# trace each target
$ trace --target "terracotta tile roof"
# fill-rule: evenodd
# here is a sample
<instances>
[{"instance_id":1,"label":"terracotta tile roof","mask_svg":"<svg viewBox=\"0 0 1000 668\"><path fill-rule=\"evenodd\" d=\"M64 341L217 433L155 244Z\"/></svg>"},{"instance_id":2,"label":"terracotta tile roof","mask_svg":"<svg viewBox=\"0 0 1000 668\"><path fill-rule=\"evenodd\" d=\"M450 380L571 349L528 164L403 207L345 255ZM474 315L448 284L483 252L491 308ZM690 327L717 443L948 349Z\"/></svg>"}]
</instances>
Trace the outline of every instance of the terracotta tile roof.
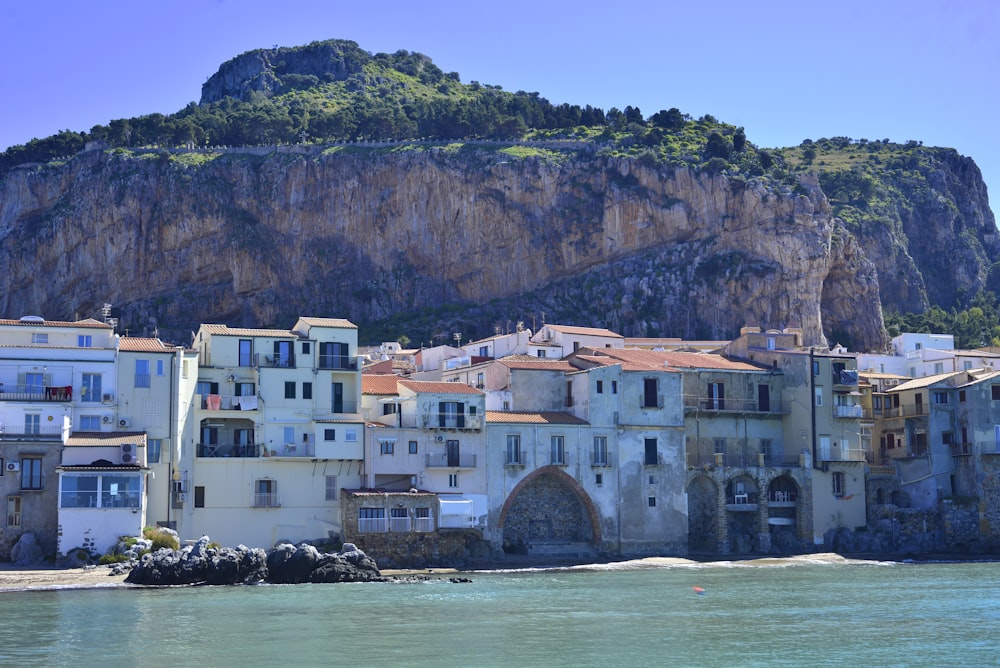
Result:
<instances>
[{"instance_id":1,"label":"terracotta tile roof","mask_svg":"<svg viewBox=\"0 0 1000 668\"><path fill-rule=\"evenodd\" d=\"M728 370L737 370L754 371L769 370L770 367L724 357L719 355L707 353L675 352L664 352L665 360L668 366L676 368L694 368Z\"/></svg>"},{"instance_id":2,"label":"terracotta tile roof","mask_svg":"<svg viewBox=\"0 0 1000 668\"><path fill-rule=\"evenodd\" d=\"M345 319L339 318L309 317L300 317L299 321L303 322L311 326L318 327L327 327L346 328L357 329L357 325Z\"/></svg>"},{"instance_id":3,"label":"terracotta tile roof","mask_svg":"<svg viewBox=\"0 0 1000 668\"><path fill-rule=\"evenodd\" d=\"M424 381L398 380L399 384L415 392L447 394L483 394L480 390L460 382L444 382Z\"/></svg>"},{"instance_id":4,"label":"terracotta tile roof","mask_svg":"<svg viewBox=\"0 0 1000 668\"><path fill-rule=\"evenodd\" d=\"M175 348L166 344L157 338L129 337L121 337L119 340L119 351L142 352L173 352Z\"/></svg>"},{"instance_id":5,"label":"terracotta tile roof","mask_svg":"<svg viewBox=\"0 0 1000 668\"><path fill-rule=\"evenodd\" d=\"M220 324L202 324L201 330L210 334L216 335L273 337L296 338L300 338L299 334L290 330L272 329L240 328L231 328L226 325Z\"/></svg>"},{"instance_id":6,"label":"terracotta tile roof","mask_svg":"<svg viewBox=\"0 0 1000 668\"><path fill-rule=\"evenodd\" d=\"M768 367L709 353L661 351L638 349L602 349L593 351L594 355L583 355L579 357L601 364L609 364L604 360L609 359L622 362L624 370L662 370L691 369L710 369L740 371L762 371L771 369Z\"/></svg>"},{"instance_id":7,"label":"terracotta tile roof","mask_svg":"<svg viewBox=\"0 0 1000 668\"><path fill-rule=\"evenodd\" d=\"M362 394L373 395L398 395L397 381L399 380L399 376L392 374L362 374Z\"/></svg>"},{"instance_id":8,"label":"terracotta tile roof","mask_svg":"<svg viewBox=\"0 0 1000 668\"><path fill-rule=\"evenodd\" d=\"M111 325L105 323L94 319L90 318L74 322L64 321L54 321L46 320L41 322L31 321L22 321L18 319L0 319L0 324L5 326L14 325L34 327L42 326L51 327L84 328L107 329L112 329Z\"/></svg>"},{"instance_id":9,"label":"terracotta tile roof","mask_svg":"<svg viewBox=\"0 0 1000 668\"><path fill-rule=\"evenodd\" d=\"M551 424L584 425L589 424L584 420L565 412L538 412L516 411L486 411L486 422L491 423L534 424Z\"/></svg>"},{"instance_id":10,"label":"terracotta tile roof","mask_svg":"<svg viewBox=\"0 0 1000 668\"><path fill-rule=\"evenodd\" d=\"M577 371L569 362L560 360L541 358L524 355L503 357L498 362L511 369L549 370L570 372Z\"/></svg>"},{"instance_id":11,"label":"terracotta tile roof","mask_svg":"<svg viewBox=\"0 0 1000 668\"><path fill-rule=\"evenodd\" d=\"M950 372L913 379L895 386L886 390L886 393L892 393L922 388L932 385L954 376L967 373L963 371Z\"/></svg>"},{"instance_id":12,"label":"terracotta tile roof","mask_svg":"<svg viewBox=\"0 0 1000 668\"><path fill-rule=\"evenodd\" d=\"M87 446L119 446L125 444L135 444L146 445L146 432L72 432L65 443L66 447Z\"/></svg>"},{"instance_id":13,"label":"terracotta tile roof","mask_svg":"<svg viewBox=\"0 0 1000 668\"><path fill-rule=\"evenodd\" d=\"M624 336L610 330L602 328L595 328L571 326L547 324L543 327L566 334L598 336L610 337L624 339Z\"/></svg>"}]
</instances>

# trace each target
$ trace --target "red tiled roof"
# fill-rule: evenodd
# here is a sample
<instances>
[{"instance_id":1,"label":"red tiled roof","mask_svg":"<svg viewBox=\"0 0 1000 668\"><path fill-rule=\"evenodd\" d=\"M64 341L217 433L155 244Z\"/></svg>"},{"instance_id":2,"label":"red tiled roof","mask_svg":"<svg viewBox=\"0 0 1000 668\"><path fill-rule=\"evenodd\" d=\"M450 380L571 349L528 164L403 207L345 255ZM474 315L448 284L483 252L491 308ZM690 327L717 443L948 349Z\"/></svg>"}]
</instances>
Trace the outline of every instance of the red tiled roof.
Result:
<instances>
[{"instance_id":1,"label":"red tiled roof","mask_svg":"<svg viewBox=\"0 0 1000 668\"><path fill-rule=\"evenodd\" d=\"M309 317L300 317L299 321L303 322L311 326L318 327L325 327L346 328L357 329L357 325L345 319L339 318Z\"/></svg>"},{"instance_id":2,"label":"red tiled roof","mask_svg":"<svg viewBox=\"0 0 1000 668\"><path fill-rule=\"evenodd\" d=\"M506 357L499 360L501 363L511 369L549 370L570 372L578 370L567 362L562 360L549 359L526 356L518 356L514 357Z\"/></svg>"},{"instance_id":3,"label":"red tiled roof","mask_svg":"<svg viewBox=\"0 0 1000 668\"><path fill-rule=\"evenodd\" d=\"M220 324L202 324L201 330L214 335L247 336L275 337L292 338L299 338L299 334L290 330L272 329L242 328L231 328L226 325Z\"/></svg>"},{"instance_id":4,"label":"red tiled roof","mask_svg":"<svg viewBox=\"0 0 1000 668\"><path fill-rule=\"evenodd\" d=\"M399 376L392 374L362 374L362 394L373 395L398 395L397 381L399 380Z\"/></svg>"},{"instance_id":5,"label":"red tiled roof","mask_svg":"<svg viewBox=\"0 0 1000 668\"><path fill-rule=\"evenodd\" d=\"M480 390L460 382L442 382L424 381L398 380L399 384L415 392L447 394L483 394Z\"/></svg>"},{"instance_id":6,"label":"red tiled roof","mask_svg":"<svg viewBox=\"0 0 1000 668\"><path fill-rule=\"evenodd\" d=\"M622 335L607 329L559 325L548 324L543 327L567 334L598 336L610 337L624 339Z\"/></svg>"},{"instance_id":7,"label":"red tiled roof","mask_svg":"<svg viewBox=\"0 0 1000 668\"><path fill-rule=\"evenodd\" d=\"M66 447L87 446L118 446L126 444L135 444L146 445L146 432L72 432L65 443Z\"/></svg>"},{"instance_id":8,"label":"red tiled roof","mask_svg":"<svg viewBox=\"0 0 1000 668\"><path fill-rule=\"evenodd\" d=\"M584 425L589 424L584 420L565 412L491 411L486 411L486 422L492 423L537 424L551 424Z\"/></svg>"},{"instance_id":9,"label":"red tiled roof","mask_svg":"<svg viewBox=\"0 0 1000 668\"><path fill-rule=\"evenodd\" d=\"M119 340L119 350L133 352L173 352L175 348L167 345L157 338L129 337L121 337Z\"/></svg>"},{"instance_id":10,"label":"red tiled roof","mask_svg":"<svg viewBox=\"0 0 1000 668\"><path fill-rule=\"evenodd\" d=\"M54 321L46 320L41 322L33 321L26 321L11 319L0 319L0 325L16 325L33 327L44 326L48 327L87 328L112 329L111 325L94 319L90 318L74 322L64 321Z\"/></svg>"}]
</instances>

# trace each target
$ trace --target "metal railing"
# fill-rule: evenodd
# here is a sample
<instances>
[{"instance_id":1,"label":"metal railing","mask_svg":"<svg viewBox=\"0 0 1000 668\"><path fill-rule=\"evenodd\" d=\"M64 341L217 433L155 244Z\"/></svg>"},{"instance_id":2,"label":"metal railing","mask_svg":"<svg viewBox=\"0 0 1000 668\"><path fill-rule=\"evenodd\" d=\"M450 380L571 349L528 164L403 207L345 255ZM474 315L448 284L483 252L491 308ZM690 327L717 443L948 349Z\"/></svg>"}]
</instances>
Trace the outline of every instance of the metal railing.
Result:
<instances>
[{"instance_id":1,"label":"metal railing","mask_svg":"<svg viewBox=\"0 0 1000 668\"><path fill-rule=\"evenodd\" d=\"M683 400L684 406L688 411L699 410L718 412L760 413L765 415L782 414L786 412L780 399L770 399L763 401L752 399L726 398L717 398L700 395L684 395Z\"/></svg>"},{"instance_id":2,"label":"metal railing","mask_svg":"<svg viewBox=\"0 0 1000 668\"><path fill-rule=\"evenodd\" d=\"M318 368L325 370L357 370L357 361L353 358L342 355L319 355L317 360Z\"/></svg>"},{"instance_id":3,"label":"metal railing","mask_svg":"<svg viewBox=\"0 0 1000 668\"><path fill-rule=\"evenodd\" d=\"M862 405L835 405L833 415L837 418L860 418L865 417L864 411Z\"/></svg>"},{"instance_id":4,"label":"metal railing","mask_svg":"<svg viewBox=\"0 0 1000 668\"><path fill-rule=\"evenodd\" d=\"M280 497L274 493L253 493L252 506L258 508L280 507L281 505Z\"/></svg>"},{"instance_id":5,"label":"metal railing","mask_svg":"<svg viewBox=\"0 0 1000 668\"><path fill-rule=\"evenodd\" d=\"M37 402L72 402L73 394L71 386L62 386L60 387L28 388L22 388L17 391L11 391L0 388L0 401Z\"/></svg>"},{"instance_id":6,"label":"metal railing","mask_svg":"<svg viewBox=\"0 0 1000 668\"><path fill-rule=\"evenodd\" d=\"M476 454L468 454L450 455L446 454L426 454L426 468L476 468Z\"/></svg>"},{"instance_id":7,"label":"metal railing","mask_svg":"<svg viewBox=\"0 0 1000 668\"><path fill-rule=\"evenodd\" d=\"M283 354L273 354L269 355L261 353L255 353L255 366L267 368L296 368L295 355L291 353Z\"/></svg>"},{"instance_id":8,"label":"metal railing","mask_svg":"<svg viewBox=\"0 0 1000 668\"><path fill-rule=\"evenodd\" d=\"M261 456L262 452L260 444L213 443L198 443L196 450L196 456L204 458L255 458Z\"/></svg>"},{"instance_id":9,"label":"metal railing","mask_svg":"<svg viewBox=\"0 0 1000 668\"><path fill-rule=\"evenodd\" d=\"M887 418L906 417L925 416L929 414L929 404L910 404L896 407L883 407L882 412L883 417Z\"/></svg>"}]
</instances>

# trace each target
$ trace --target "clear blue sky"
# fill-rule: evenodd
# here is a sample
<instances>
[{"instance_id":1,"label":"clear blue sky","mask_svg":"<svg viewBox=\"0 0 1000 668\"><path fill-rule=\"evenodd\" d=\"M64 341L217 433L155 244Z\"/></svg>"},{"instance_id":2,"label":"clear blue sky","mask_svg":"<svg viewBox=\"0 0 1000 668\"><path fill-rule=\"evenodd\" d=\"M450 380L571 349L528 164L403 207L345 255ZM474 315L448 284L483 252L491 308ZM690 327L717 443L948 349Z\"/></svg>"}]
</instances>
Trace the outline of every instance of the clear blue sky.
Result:
<instances>
[{"instance_id":1,"label":"clear blue sky","mask_svg":"<svg viewBox=\"0 0 1000 668\"><path fill-rule=\"evenodd\" d=\"M254 48L298 45L331 38L350 39L369 52L419 51L446 71L457 71L463 79L537 93L555 103L589 104L602 108L637 106L645 116L673 106L695 117L708 113L726 122L744 126L749 140L762 147L796 145L806 138L841 136L899 141L920 140L927 145L952 147L978 162L996 206L1000 193L1000 0L787 0L680 2L673 0L478 1L240 0L0 0L0 149L63 130L86 130L114 119L155 112L172 113L200 97L201 84L227 59Z\"/></svg>"}]
</instances>

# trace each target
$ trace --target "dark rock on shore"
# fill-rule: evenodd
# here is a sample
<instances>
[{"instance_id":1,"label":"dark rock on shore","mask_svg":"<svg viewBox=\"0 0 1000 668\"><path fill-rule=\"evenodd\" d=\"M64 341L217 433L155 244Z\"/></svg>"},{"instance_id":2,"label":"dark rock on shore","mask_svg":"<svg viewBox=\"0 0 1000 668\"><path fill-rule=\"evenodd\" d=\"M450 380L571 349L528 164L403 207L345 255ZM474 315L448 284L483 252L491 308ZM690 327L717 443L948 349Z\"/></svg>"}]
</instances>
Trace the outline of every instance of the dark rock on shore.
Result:
<instances>
[{"instance_id":1,"label":"dark rock on shore","mask_svg":"<svg viewBox=\"0 0 1000 668\"><path fill-rule=\"evenodd\" d=\"M341 552L321 554L314 546L304 543L299 545L281 544L266 554L261 548L248 548L242 545L235 548L209 548L209 537L202 537L197 543L179 550L162 549L143 555L126 578L127 583L147 585L183 585L204 584L221 585L267 583L282 584L388 581L381 575L375 562L352 544L345 544Z\"/></svg>"}]
</instances>

